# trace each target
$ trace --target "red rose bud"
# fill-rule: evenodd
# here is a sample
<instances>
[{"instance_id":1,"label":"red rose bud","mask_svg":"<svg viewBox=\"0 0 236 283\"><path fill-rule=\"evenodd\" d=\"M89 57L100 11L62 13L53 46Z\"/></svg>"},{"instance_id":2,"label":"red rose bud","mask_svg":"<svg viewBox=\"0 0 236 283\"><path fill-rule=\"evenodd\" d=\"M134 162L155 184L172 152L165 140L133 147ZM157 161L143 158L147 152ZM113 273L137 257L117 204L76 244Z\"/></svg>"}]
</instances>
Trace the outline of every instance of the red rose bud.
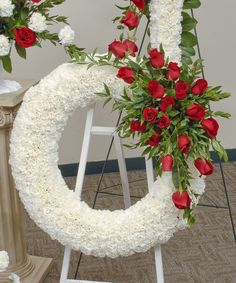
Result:
<instances>
[{"instance_id":1,"label":"red rose bud","mask_svg":"<svg viewBox=\"0 0 236 283\"><path fill-rule=\"evenodd\" d=\"M195 95L200 96L205 92L208 87L208 82L204 79L198 79L193 86L191 90L191 93Z\"/></svg>"},{"instance_id":2,"label":"red rose bud","mask_svg":"<svg viewBox=\"0 0 236 283\"><path fill-rule=\"evenodd\" d=\"M164 96L165 92L165 91L164 87L160 84L159 83L159 82L155 80L151 80L148 85L148 90L150 94L153 98L162 98Z\"/></svg>"},{"instance_id":3,"label":"red rose bud","mask_svg":"<svg viewBox=\"0 0 236 283\"><path fill-rule=\"evenodd\" d=\"M156 108L150 107L145 107L143 111L143 116L145 120L151 123L154 123L156 121L158 113L158 110Z\"/></svg>"},{"instance_id":4,"label":"red rose bud","mask_svg":"<svg viewBox=\"0 0 236 283\"><path fill-rule=\"evenodd\" d=\"M160 108L162 112L166 112L166 111L169 106L173 106L171 107L172 109L172 111L175 107L175 102L173 97L171 96L167 96L162 99L162 104L161 102Z\"/></svg>"},{"instance_id":5,"label":"red rose bud","mask_svg":"<svg viewBox=\"0 0 236 283\"><path fill-rule=\"evenodd\" d=\"M173 167L174 160L172 155L168 154L168 155L163 156L162 161L162 171L165 172L171 172Z\"/></svg>"},{"instance_id":6,"label":"red rose bud","mask_svg":"<svg viewBox=\"0 0 236 283\"><path fill-rule=\"evenodd\" d=\"M203 128L208 134L211 138L215 138L217 136L219 128L219 125L217 121L213 118L210 118L202 120L201 124Z\"/></svg>"},{"instance_id":7,"label":"red rose bud","mask_svg":"<svg viewBox=\"0 0 236 283\"><path fill-rule=\"evenodd\" d=\"M190 119L197 121L198 121L205 117L206 113L204 107L196 103L193 103L186 111L186 113Z\"/></svg>"},{"instance_id":8,"label":"red rose bud","mask_svg":"<svg viewBox=\"0 0 236 283\"><path fill-rule=\"evenodd\" d=\"M176 84L176 99L181 100L186 98L188 91L189 87L188 83L185 82L181 80L179 80Z\"/></svg>"},{"instance_id":9,"label":"red rose bud","mask_svg":"<svg viewBox=\"0 0 236 283\"><path fill-rule=\"evenodd\" d=\"M177 63L171 62L170 62L168 66L168 68L167 77L172 80L176 80L180 77L181 71L181 70Z\"/></svg>"},{"instance_id":10,"label":"red rose bud","mask_svg":"<svg viewBox=\"0 0 236 283\"><path fill-rule=\"evenodd\" d=\"M144 8L146 3L145 4L145 0L130 0L138 7L136 8L143 9Z\"/></svg>"},{"instance_id":11,"label":"red rose bud","mask_svg":"<svg viewBox=\"0 0 236 283\"><path fill-rule=\"evenodd\" d=\"M38 3L42 0L30 0L35 3Z\"/></svg>"},{"instance_id":12,"label":"red rose bud","mask_svg":"<svg viewBox=\"0 0 236 283\"><path fill-rule=\"evenodd\" d=\"M126 45L120 41L116 41L116 40L114 41L109 45L108 50L111 52L117 57L121 59L123 58L128 50Z\"/></svg>"},{"instance_id":13,"label":"red rose bud","mask_svg":"<svg viewBox=\"0 0 236 283\"><path fill-rule=\"evenodd\" d=\"M129 67L121 67L118 72L117 77L123 79L126 83L131 84L134 80L135 76L135 72Z\"/></svg>"},{"instance_id":14,"label":"red rose bud","mask_svg":"<svg viewBox=\"0 0 236 283\"><path fill-rule=\"evenodd\" d=\"M128 39L126 39L123 43L126 47L127 51L129 52L131 56L135 57L136 55L137 50L138 52L138 48L136 44L134 44L136 43Z\"/></svg>"},{"instance_id":15,"label":"red rose bud","mask_svg":"<svg viewBox=\"0 0 236 283\"><path fill-rule=\"evenodd\" d=\"M187 134L183 134L179 136L178 139L178 147L182 152L183 154L187 154L189 151L191 147L191 141L188 135Z\"/></svg>"},{"instance_id":16,"label":"red rose bud","mask_svg":"<svg viewBox=\"0 0 236 283\"><path fill-rule=\"evenodd\" d=\"M130 126L130 130L133 132L139 131L141 124L139 120L134 120L136 121L132 121Z\"/></svg>"},{"instance_id":17,"label":"red rose bud","mask_svg":"<svg viewBox=\"0 0 236 283\"><path fill-rule=\"evenodd\" d=\"M24 48L28 48L32 46L33 46L36 41L36 35L32 30L27 27L25 27L18 29L19 28L15 28L13 31L15 37L16 43Z\"/></svg>"},{"instance_id":18,"label":"red rose bud","mask_svg":"<svg viewBox=\"0 0 236 283\"><path fill-rule=\"evenodd\" d=\"M180 192L179 191L175 192L172 196L172 200L175 206L179 209L183 209L190 208L191 202L191 200L189 196L187 191Z\"/></svg>"},{"instance_id":19,"label":"red rose bud","mask_svg":"<svg viewBox=\"0 0 236 283\"><path fill-rule=\"evenodd\" d=\"M197 168L201 175L203 175L207 176L212 174L214 170L214 168L212 164L207 160L205 159L199 158L194 161L194 164L196 168Z\"/></svg>"},{"instance_id":20,"label":"red rose bud","mask_svg":"<svg viewBox=\"0 0 236 283\"><path fill-rule=\"evenodd\" d=\"M145 123L141 124L142 123L138 120L134 120L136 121L132 121L130 126L130 130L133 132L139 132L143 133L146 132L146 125Z\"/></svg>"},{"instance_id":21,"label":"red rose bud","mask_svg":"<svg viewBox=\"0 0 236 283\"><path fill-rule=\"evenodd\" d=\"M138 130L142 133L145 133L146 131L146 124L144 123L140 125L140 129Z\"/></svg>"},{"instance_id":22,"label":"red rose bud","mask_svg":"<svg viewBox=\"0 0 236 283\"><path fill-rule=\"evenodd\" d=\"M166 128L170 125L171 121L168 115L163 115L158 121L158 127L162 129Z\"/></svg>"},{"instance_id":23,"label":"red rose bud","mask_svg":"<svg viewBox=\"0 0 236 283\"><path fill-rule=\"evenodd\" d=\"M139 18L136 12L135 12L128 10L125 15L121 21L121 23L125 25L130 29L132 29L138 26L139 24Z\"/></svg>"},{"instance_id":24,"label":"red rose bud","mask_svg":"<svg viewBox=\"0 0 236 283\"><path fill-rule=\"evenodd\" d=\"M156 49L152 49L154 50L149 51L150 61L151 65L155 68L162 68L164 65L165 64L164 59L164 54L160 52Z\"/></svg>"},{"instance_id":25,"label":"red rose bud","mask_svg":"<svg viewBox=\"0 0 236 283\"><path fill-rule=\"evenodd\" d=\"M158 146L160 142L160 138L159 135L154 135L150 137L148 141L148 144L152 147L157 147Z\"/></svg>"}]
</instances>

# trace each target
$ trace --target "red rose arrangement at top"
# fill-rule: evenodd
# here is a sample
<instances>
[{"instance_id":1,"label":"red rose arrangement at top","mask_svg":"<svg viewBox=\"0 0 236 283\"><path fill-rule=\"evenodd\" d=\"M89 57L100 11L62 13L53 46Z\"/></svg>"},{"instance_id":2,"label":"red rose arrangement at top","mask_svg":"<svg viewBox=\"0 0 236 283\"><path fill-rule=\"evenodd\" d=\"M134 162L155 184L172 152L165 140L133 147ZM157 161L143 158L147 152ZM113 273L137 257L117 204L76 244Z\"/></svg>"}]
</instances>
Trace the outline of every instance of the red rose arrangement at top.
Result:
<instances>
[{"instance_id":1,"label":"red rose arrangement at top","mask_svg":"<svg viewBox=\"0 0 236 283\"><path fill-rule=\"evenodd\" d=\"M45 1L41 0L34 0L22 1L10 0L4 2L2 6L0 2L0 59L2 62L4 69L8 72L12 72L11 53L13 43L19 56L25 59L26 57L26 50L34 46L42 47L41 46L42 41L48 40L55 45L58 43L64 46L66 51L70 55L76 51L78 57L83 50L78 48L73 44L74 36L74 32L67 23L67 17L56 15L50 15L50 9L57 5L61 4L66 0L49 0ZM65 27L61 29L59 33L53 33L49 31L48 26L57 23L66 23Z\"/></svg>"},{"instance_id":2,"label":"red rose arrangement at top","mask_svg":"<svg viewBox=\"0 0 236 283\"><path fill-rule=\"evenodd\" d=\"M113 110L123 111L123 117L117 128L119 135L124 138L135 137L138 141L130 145L129 148L144 147L143 155L156 160L155 168L159 176L166 172L171 172L176 191L172 197L174 205L179 209L184 210L184 216L190 225L194 222L193 210L195 206L194 199L198 198L198 193L191 190L190 181L192 177L189 165L189 160L193 160L196 168L199 172L199 176L207 176L213 173L213 167L210 152L212 146L222 159L227 160L227 153L217 139L219 125L216 119L217 116L229 118L230 114L220 111L212 111L209 105L210 102L227 98L231 94L222 92L220 87L210 87L205 79L201 77L202 64L201 59L189 64L183 61L181 65L176 62L169 61L162 46L152 49L148 46L148 55L141 58L138 54L138 48L135 42L137 28L143 15L148 15L148 8L145 0L132 0L130 5L122 10L123 16L115 18L114 22L118 22L118 29L123 30L127 28L129 32L125 40L123 31L119 40L113 41L108 48L108 56L101 57L98 63L102 65L110 64L118 69L117 76L127 84L120 99L114 99ZM105 86L105 92L97 94L106 98L106 103L113 99L107 86ZM184 46L184 41L180 44ZM113 54L114 60L111 60Z\"/></svg>"}]
</instances>

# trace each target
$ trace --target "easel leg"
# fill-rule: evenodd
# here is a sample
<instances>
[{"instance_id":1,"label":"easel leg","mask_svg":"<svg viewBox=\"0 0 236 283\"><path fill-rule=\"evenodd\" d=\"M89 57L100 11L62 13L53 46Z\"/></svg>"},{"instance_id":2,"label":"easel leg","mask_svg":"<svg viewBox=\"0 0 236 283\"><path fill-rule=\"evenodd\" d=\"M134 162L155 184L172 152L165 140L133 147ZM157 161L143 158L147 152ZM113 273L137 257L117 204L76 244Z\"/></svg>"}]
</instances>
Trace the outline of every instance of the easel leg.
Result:
<instances>
[{"instance_id":1,"label":"easel leg","mask_svg":"<svg viewBox=\"0 0 236 283\"><path fill-rule=\"evenodd\" d=\"M82 147L81 154L78 171L75 189L75 192L80 196L81 196L84 179L89 148L91 136L91 132L93 121L94 111L95 105L91 106L87 113L87 117L85 126L84 137ZM62 270L61 274L60 283L66 283L68 279L69 266L70 264L71 250L69 247L65 247L65 250L63 259Z\"/></svg>"},{"instance_id":2,"label":"easel leg","mask_svg":"<svg viewBox=\"0 0 236 283\"><path fill-rule=\"evenodd\" d=\"M127 208L131 206L131 202L129 186L128 179L127 170L125 161L124 154L122 146L121 141L117 134L114 135L114 140L115 148L117 156L119 167L121 179L124 200L125 208Z\"/></svg>"},{"instance_id":3,"label":"easel leg","mask_svg":"<svg viewBox=\"0 0 236 283\"><path fill-rule=\"evenodd\" d=\"M155 259L156 273L157 283L164 283L164 275L163 268L162 255L161 246L156 246L154 249ZM147 179L148 185L148 189L150 193L152 192L152 188L154 181L154 175L153 164L153 160L146 157L145 159L146 167Z\"/></svg>"}]
</instances>

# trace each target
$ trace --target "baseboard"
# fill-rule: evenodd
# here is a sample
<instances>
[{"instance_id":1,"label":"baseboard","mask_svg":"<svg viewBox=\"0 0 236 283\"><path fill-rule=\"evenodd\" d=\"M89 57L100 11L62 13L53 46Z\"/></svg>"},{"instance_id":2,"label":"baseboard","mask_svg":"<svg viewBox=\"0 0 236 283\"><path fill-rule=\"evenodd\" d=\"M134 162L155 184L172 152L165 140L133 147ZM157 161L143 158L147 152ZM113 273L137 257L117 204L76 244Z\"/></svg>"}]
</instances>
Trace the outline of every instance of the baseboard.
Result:
<instances>
[{"instance_id":1,"label":"baseboard","mask_svg":"<svg viewBox=\"0 0 236 283\"><path fill-rule=\"evenodd\" d=\"M126 161L127 170L129 171L134 170L141 170L145 169L145 161L143 157L139 157L135 158L127 158ZM98 174L101 173L104 165L104 161L93 161L87 163L86 171L86 175ZM63 178L64 177L68 177L75 176L77 175L78 167L78 163L74 163L76 164L71 164L59 165L59 169L61 170ZM105 172L106 173L118 172L119 171L118 164L117 160L108 160L106 165ZM236 161L236 149L228 149L227 151L229 158L229 162L233 162ZM219 159L217 153L213 152L211 152L211 156L213 160L214 163L218 163Z\"/></svg>"}]
</instances>

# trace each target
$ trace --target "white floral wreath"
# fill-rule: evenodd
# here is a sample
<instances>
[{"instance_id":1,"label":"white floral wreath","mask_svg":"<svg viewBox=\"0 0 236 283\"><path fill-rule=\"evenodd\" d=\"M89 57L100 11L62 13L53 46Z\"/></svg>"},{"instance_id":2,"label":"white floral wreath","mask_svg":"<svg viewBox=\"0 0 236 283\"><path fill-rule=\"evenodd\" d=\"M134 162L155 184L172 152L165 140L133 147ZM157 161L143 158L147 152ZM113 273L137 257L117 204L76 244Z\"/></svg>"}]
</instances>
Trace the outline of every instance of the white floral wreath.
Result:
<instances>
[{"instance_id":1,"label":"white floral wreath","mask_svg":"<svg viewBox=\"0 0 236 283\"><path fill-rule=\"evenodd\" d=\"M72 191L68 189L57 166L58 158L58 143L69 116L79 107L84 107L99 100L94 93L103 91L103 83L107 84L115 97L119 96L124 86L120 79L116 79L116 74L112 67L107 66L99 67L94 67L88 70L86 65L63 64L45 78L36 86L30 89L24 97L24 101L15 120L11 141L11 154L10 161L16 185L26 209L36 224L53 238L75 250L79 250L88 255L113 257L130 255L136 252L144 252L155 245L165 243L177 231L187 226L182 216L182 212L173 205L171 198L175 190L171 177L171 173L166 173L154 183L153 194L149 194L128 209L112 211L92 209L85 203ZM182 5L176 5L180 8L177 10L173 2L184 4L182 0L170 1L160 1L154 0L151 5L152 11L156 11L156 5L165 12L165 18L160 17L157 27L160 33L162 25L168 17L168 13L176 13L174 20L180 23ZM203 179L197 177L197 171L195 177L191 182L191 190L199 194L203 193L205 185ZM181 53L172 52L169 48L168 55L178 61ZM152 17L151 32L156 25L156 17L153 12ZM181 30L172 34L180 36ZM162 35L162 42L169 42ZM153 45L157 44L152 40Z\"/></svg>"}]
</instances>

